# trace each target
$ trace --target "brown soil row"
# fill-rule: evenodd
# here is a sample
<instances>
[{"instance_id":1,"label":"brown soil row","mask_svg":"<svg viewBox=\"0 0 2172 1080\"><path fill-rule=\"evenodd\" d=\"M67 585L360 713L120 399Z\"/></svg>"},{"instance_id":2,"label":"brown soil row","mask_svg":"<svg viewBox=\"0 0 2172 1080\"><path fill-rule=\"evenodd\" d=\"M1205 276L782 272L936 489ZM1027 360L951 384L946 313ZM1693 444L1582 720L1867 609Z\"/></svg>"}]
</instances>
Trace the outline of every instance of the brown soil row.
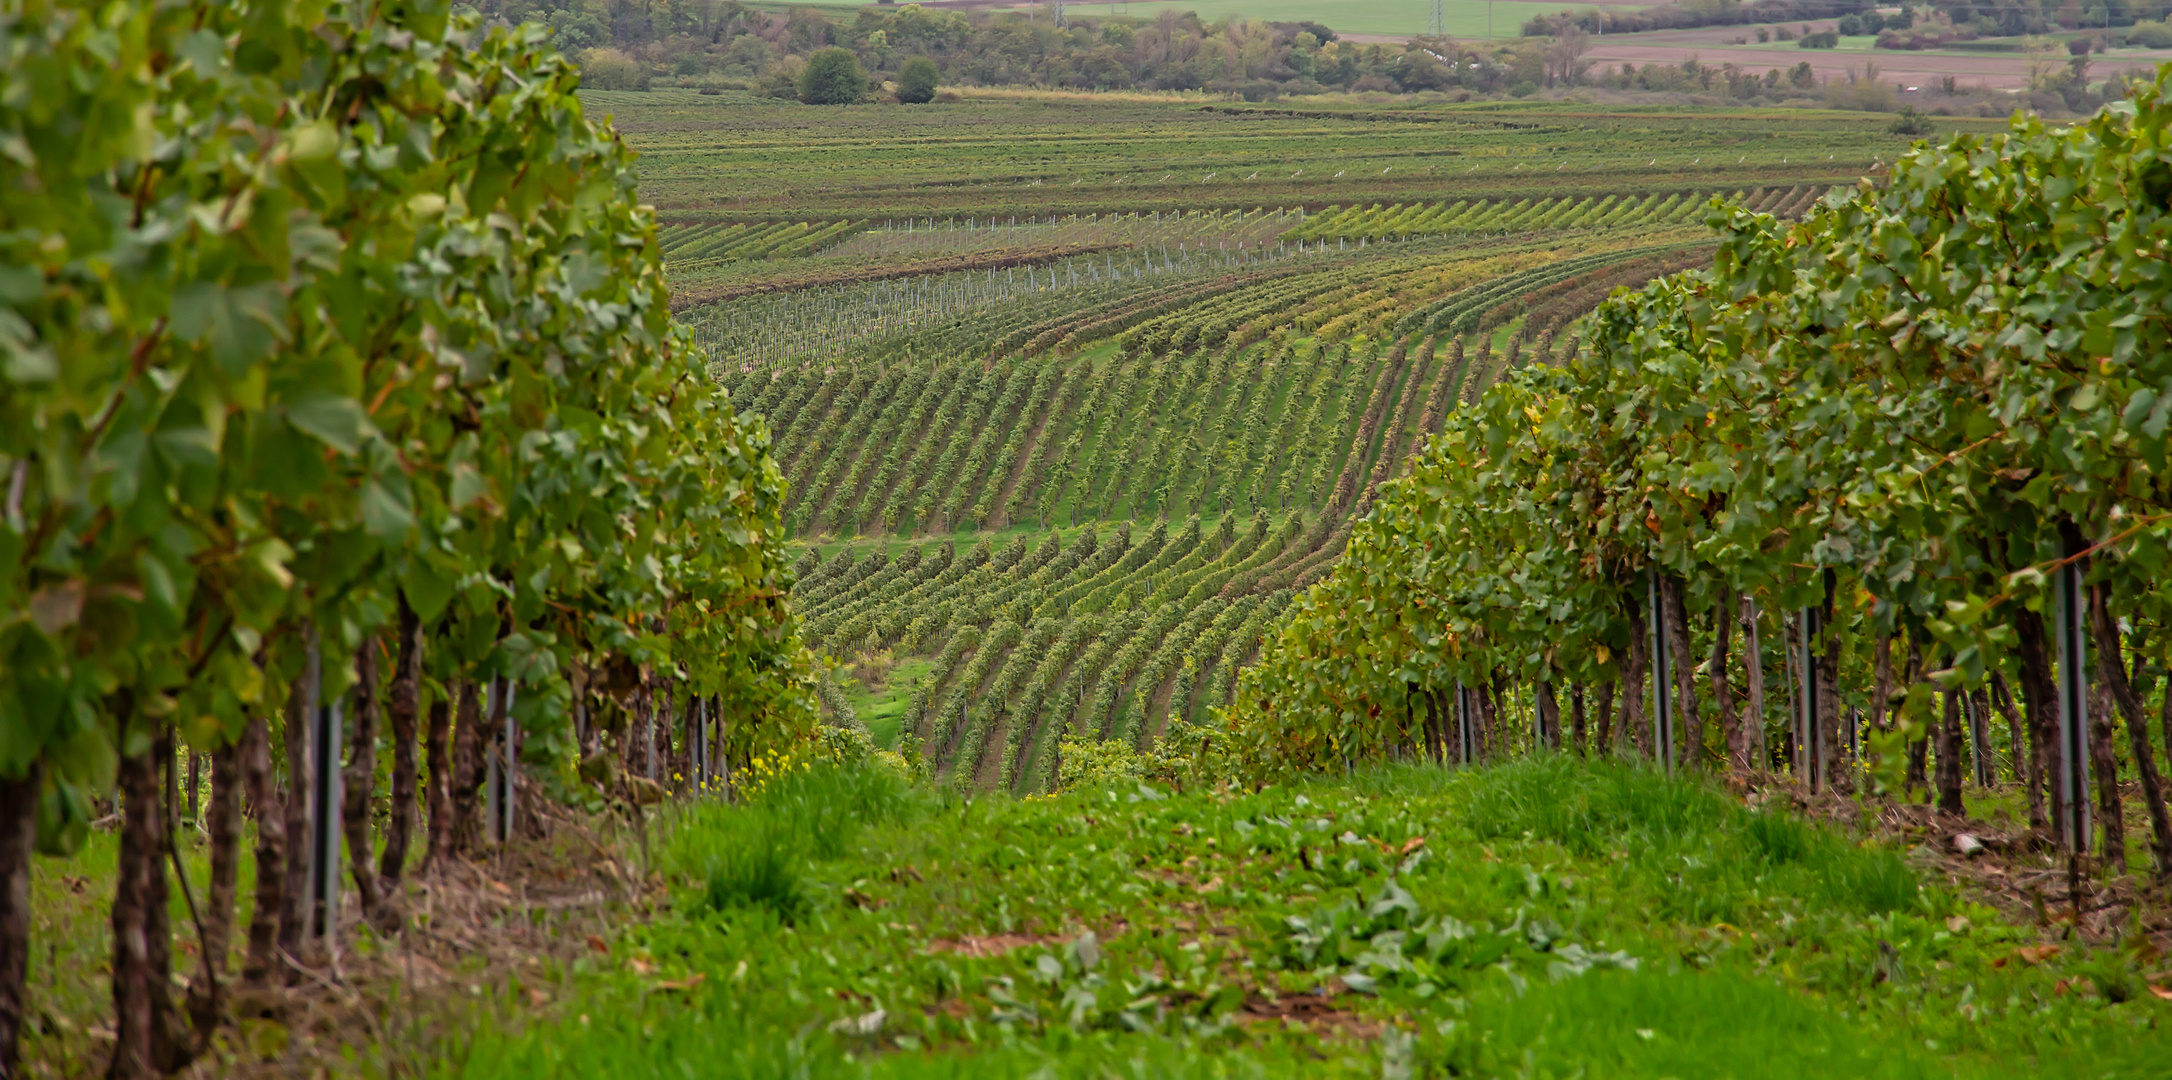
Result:
<instances>
[{"instance_id":1,"label":"brown soil row","mask_svg":"<svg viewBox=\"0 0 2172 1080\"><path fill-rule=\"evenodd\" d=\"M669 305L674 312L759 294L965 271L1035 266L1062 258L1124 248L1130 245L1117 243L1050 245L1012 249L1003 249L945 258L898 263L887 267L849 269L756 281L735 282L674 290Z\"/></svg>"}]
</instances>

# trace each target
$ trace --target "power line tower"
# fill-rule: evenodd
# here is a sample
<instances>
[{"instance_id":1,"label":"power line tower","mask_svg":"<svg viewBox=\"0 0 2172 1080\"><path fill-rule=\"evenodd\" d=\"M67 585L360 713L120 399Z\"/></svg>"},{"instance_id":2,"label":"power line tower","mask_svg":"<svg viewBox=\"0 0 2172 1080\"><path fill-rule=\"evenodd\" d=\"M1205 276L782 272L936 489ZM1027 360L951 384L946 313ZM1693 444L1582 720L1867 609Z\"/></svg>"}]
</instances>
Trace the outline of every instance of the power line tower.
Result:
<instances>
[{"instance_id":1,"label":"power line tower","mask_svg":"<svg viewBox=\"0 0 2172 1080\"><path fill-rule=\"evenodd\" d=\"M1437 38L1446 36L1445 19L1445 0L1432 0L1429 30L1430 36Z\"/></svg>"}]
</instances>

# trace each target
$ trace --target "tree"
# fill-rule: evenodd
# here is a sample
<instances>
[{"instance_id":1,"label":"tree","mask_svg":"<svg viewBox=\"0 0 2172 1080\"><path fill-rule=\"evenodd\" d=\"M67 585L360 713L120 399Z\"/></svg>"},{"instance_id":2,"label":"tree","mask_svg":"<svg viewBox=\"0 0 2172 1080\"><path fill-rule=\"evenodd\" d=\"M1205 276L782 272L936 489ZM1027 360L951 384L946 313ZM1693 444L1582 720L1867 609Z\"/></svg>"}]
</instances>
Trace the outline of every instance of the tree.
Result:
<instances>
[{"instance_id":1,"label":"tree","mask_svg":"<svg viewBox=\"0 0 2172 1080\"><path fill-rule=\"evenodd\" d=\"M1911 105L1902 106L1899 116L1887 127L1889 133L1911 137L1929 135L1934 129L1932 118L1916 109Z\"/></svg>"},{"instance_id":2,"label":"tree","mask_svg":"<svg viewBox=\"0 0 2172 1080\"><path fill-rule=\"evenodd\" d=\"M858 102L866 91L867 77L857 59L850 51L840 47L829 47L816 52L809 58L798 83L800 100L810 104L848 104Z\"/></svg>"},{"instance_id":3,"label":"tree","mask_svg":"<svg viewBox=\"0 0 2172 1080\"><path fill-rule=\"evenodd\" d=\"M934 61L924 56L916 56L905 61L900 70L897 95L902 103L925 103L932 100L939 82L940 70Z\"/></svg>"}]
</instances>

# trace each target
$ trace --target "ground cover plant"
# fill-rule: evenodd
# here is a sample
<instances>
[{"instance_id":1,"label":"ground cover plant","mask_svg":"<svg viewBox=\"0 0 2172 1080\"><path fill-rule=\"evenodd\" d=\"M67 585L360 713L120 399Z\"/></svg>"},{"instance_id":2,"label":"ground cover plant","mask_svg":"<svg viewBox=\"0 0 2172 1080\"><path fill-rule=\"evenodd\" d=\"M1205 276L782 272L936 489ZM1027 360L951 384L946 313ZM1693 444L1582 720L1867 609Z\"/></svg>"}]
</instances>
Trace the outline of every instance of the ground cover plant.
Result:
<instances>
[{"instance_id":1,"label":"ground cover plant","mask_svg":"<svg viewBox=\"0 0 2172 1080\"><path fill-rule=\"evenodd\" d=\"M1045 799L966 798L820 768L775 782L740 807L705 806L679 819L658 860L675 898L671 912L534 981L566 995L547 1021L508 1013L447 1052L448 1075L714 1076L1239 1075L1744 1075L1809 1076L2149 1076L2172 1049L2172 1005L2145 991L2141 955L2063 950L1919 874L1903 851L1642 766L1545 753L1477 771L1405 764L1243 793L1112 782ZM728 886L731 855L778 837L796 901ZM873 810L849 819L809 815L843 790Z\"/></svg>"}]
</instances>

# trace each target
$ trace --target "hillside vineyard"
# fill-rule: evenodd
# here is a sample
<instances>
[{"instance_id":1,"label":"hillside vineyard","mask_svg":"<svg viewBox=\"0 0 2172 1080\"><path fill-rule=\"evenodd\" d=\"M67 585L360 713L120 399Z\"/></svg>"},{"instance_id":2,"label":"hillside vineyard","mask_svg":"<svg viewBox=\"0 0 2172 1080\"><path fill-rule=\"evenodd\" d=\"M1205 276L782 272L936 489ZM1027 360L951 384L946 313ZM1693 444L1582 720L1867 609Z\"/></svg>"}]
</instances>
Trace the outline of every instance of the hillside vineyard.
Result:
<instances>
[{"instance_id":1,"label":"hillside vineyard","mask_svg":"<svg viewBox=\"0 0 2172 1080\"><path fill-rule=\"evenodd\" d=\"M1713 196L1786 214L1823 190L1797 186L1734 191L1243 211L1068 216L1056 219L666 227L660 247L698 296L705 269L824 234L842 264L877 252L923 260L1023 253L1007 263L887 279L860 272L834 285L762 289L680 310L738 407L766 417L787 483L786 530L801 545L793 601L808 644L842 664L818 689L831 723L874 727L878 741L903 740L954 782L1026 792L1054 789L1065 738L1146 746L1228 701L1236 676L1297 590L1323 578L1380 488L1449 412L1512 368L1575 349L1575 320L1611 291L1709 260L1699 219Z\"/></svg>"}]
</instances>

